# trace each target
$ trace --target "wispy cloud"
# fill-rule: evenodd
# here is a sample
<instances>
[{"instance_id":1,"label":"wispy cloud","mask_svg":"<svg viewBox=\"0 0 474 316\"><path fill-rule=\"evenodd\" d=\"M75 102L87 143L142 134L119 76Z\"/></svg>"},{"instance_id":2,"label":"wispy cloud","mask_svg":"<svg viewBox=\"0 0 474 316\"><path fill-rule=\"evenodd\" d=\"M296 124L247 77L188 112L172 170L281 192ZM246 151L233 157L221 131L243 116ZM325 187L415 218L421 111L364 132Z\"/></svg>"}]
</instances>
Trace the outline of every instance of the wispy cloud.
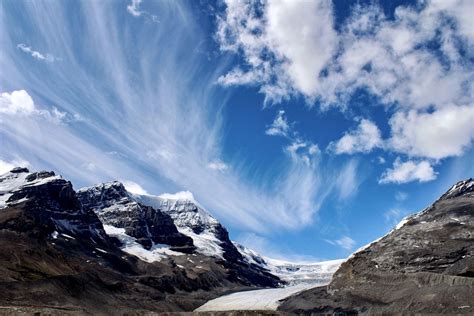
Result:
<instances>
[{"instance_id":1,"label":"wispy cloud","mask_svg":"<svg viewBox=\"0 0 474 316\"><path fill-rule=\"evenodd\" d=\"M362 179L361 178L357 171L358 161L354 159L352 159L343 166L341 171L339 175L336 180L337 187L340 199L343 200L347 199L356 195L360 184Z\"/></svg>"},{"instance_id":2,"label":"wispy cloud","mask_svg":"<svg viewBox=\"0 0 474 316\"><path fill-rule=\"evenodd\" d=\"M212 67L204 67L205 57L188 48L200 45L206 37L191 9L184 2L157 2L152 5L160 14L161 27L148 23L120 23L116 16L126 8L113 6L113 2L77 2L78 8L64 7L62 3L48 3L40 7L21 2L21 12L32 21L48 20L55 23L34 23L34 29L28 30L33 34L56 34L45 38L47 47L64 53L69 63L63 63L61 70L51 68L46 75L40 68L32 68L27 72L8 50L10 45L2 45L6 50L5 58L0 61L3 70L0 76L0 83L9 91L17 91L20 86L39 104L56 104L61 112L77 114L83 120L62 124L42 124L36 116L19 117L14 115L0 125L2 140L2 151L20 151L27 154L34 166L58 170L65 176L74 180L77 186L120 178L137 184L151 193L190 190L199 202L211 210L219 219L243 229L262 233L274 229L298 229L310 225L329 191L325 177L317 172L316 162L309 165L304 157L313 158L317 151L315 145L307 143L304 151L296 150L297 156L285 155L272 170L249 170L248 165L236 156L228 155L223 159L223 126L226 122L221 112L227 101L227 93L214 84L227 66L226 59L216 59ZM1 18L0 36L7 41L11 38L5 35L15 24L15 14ZM84 55L78 55L81 51L87 53L91 67L84 67ZM68 78L76 78L66 89L58 89ZM68 10L78 19L67 19L63 13ZM82 40L71 43L79 30ZM138 1L130 10L141 11ZM144 36L128 36L140 31ZM80 27L74 23L79 19L83 22Z\"/></svg>"},{"instance_id":3,"label":"wispy cloud","mask_svg":"<svg viewBox=\"0 0 474 316\"><path fill-rule=\"evenodd\" d=\"M286 118L284 115L286 111L280 110L272 123L266 130L265 132L267 135L276 136L276 135L283 136L287 136L290 131L290 127Z\"/></svg>"},{"instance_id":4,"label":"wispy cloud","mask_svg":"<svg viewBox=\"0 0 474 316\"><path fill-rule=\"evenodd\" d=\"M131 0L131 4L127 5L127 10L132 16L137 17L143 16L149 19L153 22L158 23L160 22L157 16L152 14L147 11L143 10L140 9L140 6L143 1L141 0Z\"/></svg>"},{"instance_id":5,"label":"wispy cloud","mask_svg":"<svg viewBox=\"0 0 474 316\"><path fill-rule=\"evenodd\" d=\"M285 138L290 143L284 146L284 152L288 154L292 161L302 163L314 170L319 160L318 155L321 153L318 145L302 137L299 132L295 130L289 122L285 115L285 111L279 110L274 120L266 129L265 134L271 136L280 136Z\"/></svg>"},{"instance_id":6,"label":"wispy cloud","mask_svg":"<svg viewBox=\"0 0 474 316\"><path fill-rule=\"evenodd\" d=\"M410 213L410 212L402 208L396 207L390 209L384 213L384 215L385 221L390 228L392 228L398 224L402 219Z\"/></svg>"},{"instance_id":7,"label":"wispy cloud","mask_svg":"<svg viewBox=\"0 0 474 316\"><path fill-rule=\"evenodd\" d=\"M29 46L25 44L21 43L17 45L17 48L24 52L28 54L32 57L38 60L49 62L53 62L62 60L62 59L51 54L43 54L39 52L34 50Z\"/></svg>"},{"instance_id":8,"label":"wispy cloud","mask_svg":"<svg viewBox=\"0 0 474 316\"><path fill-rule=\"evenodd\" d=\"M255 251L260 254L264 254L268 258L292 262L295 263L310 263L324 261L319 257L310 256L298 254L292 251L283 251L270 241L264 236L252 232L248 232L239 235L236 240L239 244L243 245L248 248Z\"/></svg>"},{"instance_id":9,"label":"wispy cloud","mask_svg":"<svg viewBox=\"0 0 474 316\"><path fill-rule=\"evenodd\" d=\"M401 191L397 191L395 195L395 199L400 202L401 202L405 201L408 197L408 193Z\"/></svg>"},{"instance_id":10,"label":"wispy cloud","mask_svg":"<svg viewBox=\"0 0 474 316\"><path fill-rule=\"evenodd\" d=\"M348 236L342 236L341 238L334 240L327 240L325 241L333 245L336 245L346 250L352 250L354 247L356 243L353 239Z\"/></svg>"},{"instance_id":11,"label":"wispy cloud","mask_svg":"<svg viewBox=\"0 0 474 316\"><path fill-rule=\"evenodd\" d=\"M220 161L215 161L210 163L206 166L210 169L223 172L229 168L228 165Z\"/></svg>"}]
</instances>

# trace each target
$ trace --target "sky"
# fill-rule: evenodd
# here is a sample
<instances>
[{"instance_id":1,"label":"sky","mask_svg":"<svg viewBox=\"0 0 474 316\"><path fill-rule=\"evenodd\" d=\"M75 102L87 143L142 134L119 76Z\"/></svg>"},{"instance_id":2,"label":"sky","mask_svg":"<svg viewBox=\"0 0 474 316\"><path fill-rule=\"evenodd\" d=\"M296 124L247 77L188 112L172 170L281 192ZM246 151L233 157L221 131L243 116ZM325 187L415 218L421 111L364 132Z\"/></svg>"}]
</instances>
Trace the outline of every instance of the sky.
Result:
<instances>
[{"instance_id":1,"label":"sky","mask_svg":"<svg viewBox=\"0 0 474 316\"><path fill-rule=\"evenodd\" d=\"M72 182L75 188L113 180L122 181L131 192L157 194L187 191L228 228L231 238L270 257L301 261L344 258L362 246L387 233L406 215L423 210L457 181L474 176L474 24L474 1L305 1L301 0L249 1L133 0L121 1L40 1L0 0L0 173L6 172L14 166L26 166L33 170L53 170Z\"/></svg>"}]
</instances>

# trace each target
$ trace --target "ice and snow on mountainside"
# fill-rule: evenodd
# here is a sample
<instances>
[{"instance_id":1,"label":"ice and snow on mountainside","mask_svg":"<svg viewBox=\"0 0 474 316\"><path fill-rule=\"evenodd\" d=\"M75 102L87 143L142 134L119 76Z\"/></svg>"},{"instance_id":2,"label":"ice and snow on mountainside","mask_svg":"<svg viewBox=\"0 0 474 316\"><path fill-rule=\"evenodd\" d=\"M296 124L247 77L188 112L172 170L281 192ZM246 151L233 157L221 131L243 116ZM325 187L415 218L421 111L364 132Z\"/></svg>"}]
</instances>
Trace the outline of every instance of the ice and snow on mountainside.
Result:
<instances>
[{"instance_id":1,"label":"ice and snow on mountainside","mask_svg":"<svg viewBox=\"0 0 474 316\"><path fill-rule=\"evenodd\" d=\"M126 190L122 183L116 181L79 189L77 194L82 203L85 208L92 209L98 216L106 228L106 232L110 235L114 235L123 243L123 250L134 254L141 258L146 258L146 261L156 261L161 258L160 253L165 254L171 254L177 251L189 253L195 249L191 238L180 233L174 223L170 216L157 209L139 202Z\"/></svg>"},{"instance_id":2,"label":"ice and snow on mountainside","mask_svg":"<svg viewBox=\"0 0 474 316\"><path fill-rule=\"evenodd\" d=\"M37 186L43 184L47 182L56 180L62 178L56 175L45 172L35 173L33 174L40 174L40 176L32 176L28 169L24 168L17 167L8 172L4 174L0 175L0 209L8 206L8 204L21 202L19 201L13 201L7 202L14 192L19 191L22 187L26 187Z\"/></svg>"},{"instance_id":3,"label":"ice and snow on mountainside","mask_svg":"<svg viewBox=\"0 0 474 316\"><path fill-rule=\"evenodd\" d=\"M345 259L334 260L319 262L292 262L274 259L262 256L254 251L239 244L234 243L238 249L243 255L247 262L258 265L266 269L272 274L277 276L282 280L286 282L288 286L305 284L314 286L318 286L328 284L331 280L334 273Z\"/></svg>"},{"instance_id":4,"label":"ice and snow on mountainside","mask_svg":"<svg viewBox=\"0 0 474 316\"><path fill-rule=\"evenodd\" d=\"M148 195L132 195L139 201L145 204L159 209L170 216L181 233L192 238L198 252L205 255L217 257L223 257L224 250L222 248L223 241L221 237L223 228L220 223L195 200L191 192L187 191L183 191L175 194L163 194L158 196Z\"/></svg>"},{"instance_id":5,"label":"ice and snow on mountainside","mask_svg":"<svg viewBox=\"0 0 474 316\"><path fill-rule=\"evenodd\" d=\"M112 237L116 237L122 243L121 250L135 256L144 261L151 263L151 262L160 261L170 255L176 256L183 255L183 253L170 250L168 245L160 244L154 244L151 248L147 250L140 244L135 240L137 239L126 234L124 228L119 228L109 225L103 225L105 231L108 235Z\"/></svg>"}]
</instances>

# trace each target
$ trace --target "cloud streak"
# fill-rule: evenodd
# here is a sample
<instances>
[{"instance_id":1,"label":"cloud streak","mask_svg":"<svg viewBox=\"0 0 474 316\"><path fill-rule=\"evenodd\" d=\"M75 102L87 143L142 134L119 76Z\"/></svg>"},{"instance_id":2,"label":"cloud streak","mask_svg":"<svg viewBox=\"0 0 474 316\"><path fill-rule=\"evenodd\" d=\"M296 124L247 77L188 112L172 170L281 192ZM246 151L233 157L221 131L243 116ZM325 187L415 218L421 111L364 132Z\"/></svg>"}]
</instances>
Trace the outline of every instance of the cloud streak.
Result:
<instances>
[{"instance_id":1,"label":"cloud streak","mask_svg":"<svg viewBox=\"0 0 474 316\"><path fill-rule=\"evenodd\" d=\"M32 23L25 26L25 31L32 35L32 42L40 42L50 51L64 52L64 61L61 65L47 70L36 68L25 71L23 62L11 56L12 43L23 41L11 31L16 24L16 14L1 17L0 33L5 54L0 60L1 69L0 83L8 95L24 90L35 104L48 104L56 106L58 111L81 119L62 124L47 123L36 116L11 116L1 124L2 152L20 152L31 161L32 167L58 170L80 186L109 180L126 179L132 188L154 193L191 190L199 202L211 210L218 218L244 230L266 232L275 228L298 229L311 224L315 215L328 193L325 176L317 173L317 162L307 162L316 151L314 146L307 144L302 155L299 148L294 155L284 156L274 169L251 172L233 151L223 157L222 148L224 118L221 114L229 94L214 84L228 66L225 59L214 60L212 67L205 67L206 59L188 47L198 47L206 36L189 7L181 2L156 2L153 7L160 12L160 24L148 23L123 23L117 18L126 8L109 2L77 2L65 8L61 2L49 2L41 6L34 6L27 2L8 3L8 6L19 6L11 12L22 12ZM140 12L140 1L134 1L129 11ZM81 34L81 41L75 41L76 34ZM135 36L139 31L143 36Z\"/></svg>"},{"instance_id":2,"label":"cloud streak","mask_svg":"<svg viewBox=\"0 0 474 316\"><path fill-rule=\"evenodd\" d=\"M56 57L51 54L43 54L39 52L34 50L30 47L25 44L21 43L17 45L17 48L24 52L28 54L32 57L38 60L49 62L53 62L63 60L60 58Z\"/></svg>"}]
</instances>

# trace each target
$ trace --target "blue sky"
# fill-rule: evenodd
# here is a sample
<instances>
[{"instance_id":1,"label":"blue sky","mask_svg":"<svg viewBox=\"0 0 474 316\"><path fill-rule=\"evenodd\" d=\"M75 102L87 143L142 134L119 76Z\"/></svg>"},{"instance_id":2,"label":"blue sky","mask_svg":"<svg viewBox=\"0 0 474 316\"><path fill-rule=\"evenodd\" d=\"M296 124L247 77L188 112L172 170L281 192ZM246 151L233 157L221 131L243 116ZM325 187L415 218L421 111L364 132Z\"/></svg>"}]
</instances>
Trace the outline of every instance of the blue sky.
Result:
<instances>
[{"instance_id":1,"label":"blue sky","mask_svg":"<svg viewBox=\"0 0 474 316\"><path fill-rule=\"evenodd\" d=\"M294 260L339 259L389 231L402 217L425 208L456 181L474 176L474 106L473 102L474 34L472 1L245 1L23 1L3 0L0 5L0 171L6 171L14 165L26 165L33 169L53 169L72 181L76 188L115 179L125 182L131 190L157 194L187 190L229 229L232 238L269 256Z\"/></svg>"}]
</instances>

